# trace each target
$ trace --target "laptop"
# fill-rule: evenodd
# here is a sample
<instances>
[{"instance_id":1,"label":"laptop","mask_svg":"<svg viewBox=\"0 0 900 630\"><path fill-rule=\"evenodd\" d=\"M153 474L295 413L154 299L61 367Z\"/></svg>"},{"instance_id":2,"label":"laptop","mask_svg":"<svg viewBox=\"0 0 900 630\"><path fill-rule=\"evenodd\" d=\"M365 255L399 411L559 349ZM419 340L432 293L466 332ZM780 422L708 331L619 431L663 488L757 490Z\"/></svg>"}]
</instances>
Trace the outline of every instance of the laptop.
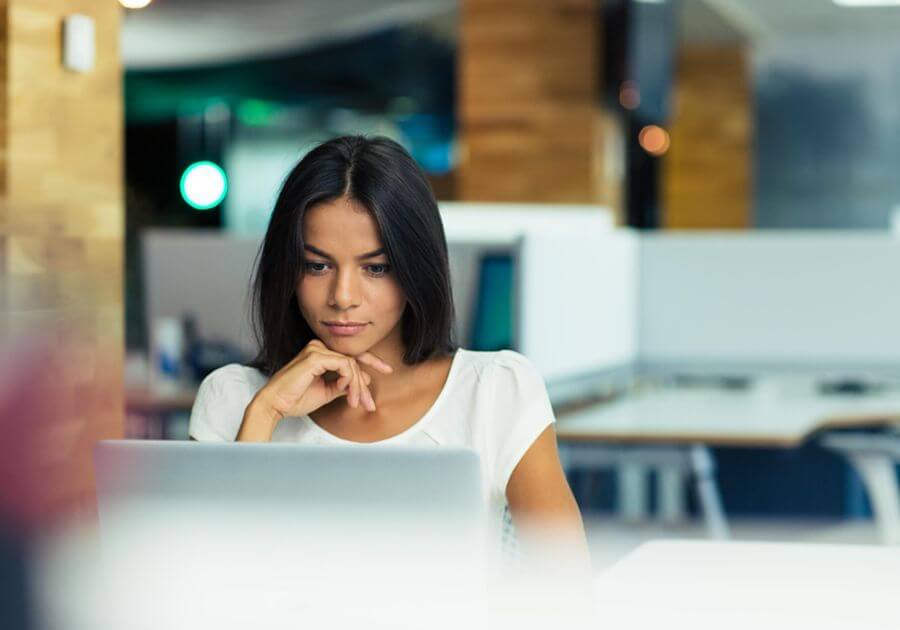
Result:
<instances>
[{"instance_id":1,"label":"laptop","mask_svg":"<svg viewBox=\"0 0 900 630\"><path fill-rule=\"evenodd\" d=\"M137 531L173 539L195 538L198 545L213 535L228 537L227 523L247 522L242 526L249 537L254 529L261 535L273 528L287 528L293 545L313 541L320 550L328 539L336 539L338 548L369 546L404 537L464 548L478 543L484 532L485 509L479 455L469 449L386 446L352 447L274 443L225 443L149 440L104 440L97 443L94 453L101 536L107 541L119 540L127 545ZM157 520L149 532L146 522Z\"/></svg>"},{"instance_id":2,"label":"laptop","mask_svg":"<svg viewBox=\"0 0 900 630\"><path fill-rule=\"evenodd\" d=\"M273 443L222 443L134 440L99 441L94 452L103 568L123 615L132 620L138 609L155 623L167 620L179 623L238 606L250 615L274 606L331 619L351 600L371 599L375 606L395 602L401 592L408 605L433 607L460 601L473 601L490 560L485 533L485 511L479 455L467 449L392 446L338 447Z\"/></svg>"}]
</instances>

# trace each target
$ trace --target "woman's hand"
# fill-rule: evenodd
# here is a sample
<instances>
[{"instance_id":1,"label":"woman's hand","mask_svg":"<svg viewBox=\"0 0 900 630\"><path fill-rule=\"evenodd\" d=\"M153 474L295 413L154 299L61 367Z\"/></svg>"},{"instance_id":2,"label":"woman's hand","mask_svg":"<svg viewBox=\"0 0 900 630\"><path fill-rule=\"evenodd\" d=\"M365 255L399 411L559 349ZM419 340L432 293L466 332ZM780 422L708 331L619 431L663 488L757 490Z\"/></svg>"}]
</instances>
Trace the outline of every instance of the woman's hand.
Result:
<instances>
[{"instance_id":1,"label":"woman's hand","mask_svg":"<svg viewBox=\"0 0 900 630\"><path fill-rule=\"evenodd\" d=\"M360 363L386 374L393 372L392 367L371 353L367 353L354 357L335 352L316 339L308 343L293 360L272 376L269 381L256 395L245 412L243 422L237 437L238 441L264 441L270 439L276 424L283 416L299 416L306 415L345 394L350 407L362 406L370 411L376 410L374 400L368 388L371 377L361 369Z\"/></svg>"}]
</instances>

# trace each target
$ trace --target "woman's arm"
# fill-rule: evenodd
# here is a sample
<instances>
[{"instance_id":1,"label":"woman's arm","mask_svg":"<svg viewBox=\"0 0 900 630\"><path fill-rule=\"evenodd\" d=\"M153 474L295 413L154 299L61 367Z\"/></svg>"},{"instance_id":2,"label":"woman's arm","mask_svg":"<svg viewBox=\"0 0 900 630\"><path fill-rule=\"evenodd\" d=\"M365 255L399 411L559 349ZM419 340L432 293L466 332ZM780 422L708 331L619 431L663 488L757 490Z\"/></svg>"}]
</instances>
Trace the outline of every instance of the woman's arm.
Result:
<instances>
[{"instance_id":1,"label":"woman's arm","mask_svg":"<svg viewBox=\"0 0 900 630\"><path fill-rule=\"evenodd\" d=\"M506 495L517 530L521 533L524 551L537 559L542 568L557 573L561 570L573 578L590 580L591 574L591 563L581 515L565 476L559 458L554 428L551 424L539 436L522 457L510 476L506 490Z\"/></svg>"}]
</instances>

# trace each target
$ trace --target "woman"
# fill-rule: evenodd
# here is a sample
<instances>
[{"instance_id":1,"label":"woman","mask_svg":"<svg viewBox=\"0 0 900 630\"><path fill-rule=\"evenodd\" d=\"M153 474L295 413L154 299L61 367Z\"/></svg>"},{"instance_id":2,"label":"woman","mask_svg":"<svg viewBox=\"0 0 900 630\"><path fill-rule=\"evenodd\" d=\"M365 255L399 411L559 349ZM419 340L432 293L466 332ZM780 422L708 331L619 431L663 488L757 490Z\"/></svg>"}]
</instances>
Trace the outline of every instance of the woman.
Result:
<instances>
[{"instance_id":1,"label":"woman","mask_svg":"<svg viewBox=\"0 0 900 630\"><path fill-rule=\"evenodd\" d=\"M254 326L260 351L250 366L231 364L215 371L202 382L190 419L190 436L196 440L281 441L326 444L396 444L468 447L480 453L487 500L499 528L507 504L518 527L551 528L554 542L562 542L579 570L590 571L581 517L559 462L550 404L540 375L524 356L511 351L477 352L456 348L452 339L453 311L446 243L436 201L420 168L400 145L386 138L340 137L320 145L304 157L287 177L277 200L259 256L254 286Z\"/></svg>"}]
</instances>

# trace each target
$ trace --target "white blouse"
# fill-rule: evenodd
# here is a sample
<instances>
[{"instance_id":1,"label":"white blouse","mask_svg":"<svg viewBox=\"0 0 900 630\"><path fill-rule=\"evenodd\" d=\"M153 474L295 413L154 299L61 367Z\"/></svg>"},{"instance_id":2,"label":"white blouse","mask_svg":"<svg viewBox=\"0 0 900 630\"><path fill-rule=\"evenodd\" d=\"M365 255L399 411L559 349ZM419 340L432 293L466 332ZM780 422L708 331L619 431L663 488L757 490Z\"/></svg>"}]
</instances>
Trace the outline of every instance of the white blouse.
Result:
<instances>
[{"instance_id":1,"label":"white blouse","mask_svg":"<svg viewBox=\"0 0 900 630\"><path fill-rule=\"evenodd\" d=\"M501 532L504 511L507 506L505 490L511 474L523 455L543 430L555 420L543 379L528 359L515 351L482 352L459 349L455 353L447 379L435 402L415 424L397 435L379 441L363 443L340 438L323 429L308 416L282 418L271 437L273 441L366 447L376 445L444 446L470 448L480 455L484 495L491 520ZM190 417L189 435L199 441L233 441L238 433L245 409L257 391L266 384L267 378L256 369L236 364L229 364L212 372L201 383Z\"/></svg>"}]
</instances>

